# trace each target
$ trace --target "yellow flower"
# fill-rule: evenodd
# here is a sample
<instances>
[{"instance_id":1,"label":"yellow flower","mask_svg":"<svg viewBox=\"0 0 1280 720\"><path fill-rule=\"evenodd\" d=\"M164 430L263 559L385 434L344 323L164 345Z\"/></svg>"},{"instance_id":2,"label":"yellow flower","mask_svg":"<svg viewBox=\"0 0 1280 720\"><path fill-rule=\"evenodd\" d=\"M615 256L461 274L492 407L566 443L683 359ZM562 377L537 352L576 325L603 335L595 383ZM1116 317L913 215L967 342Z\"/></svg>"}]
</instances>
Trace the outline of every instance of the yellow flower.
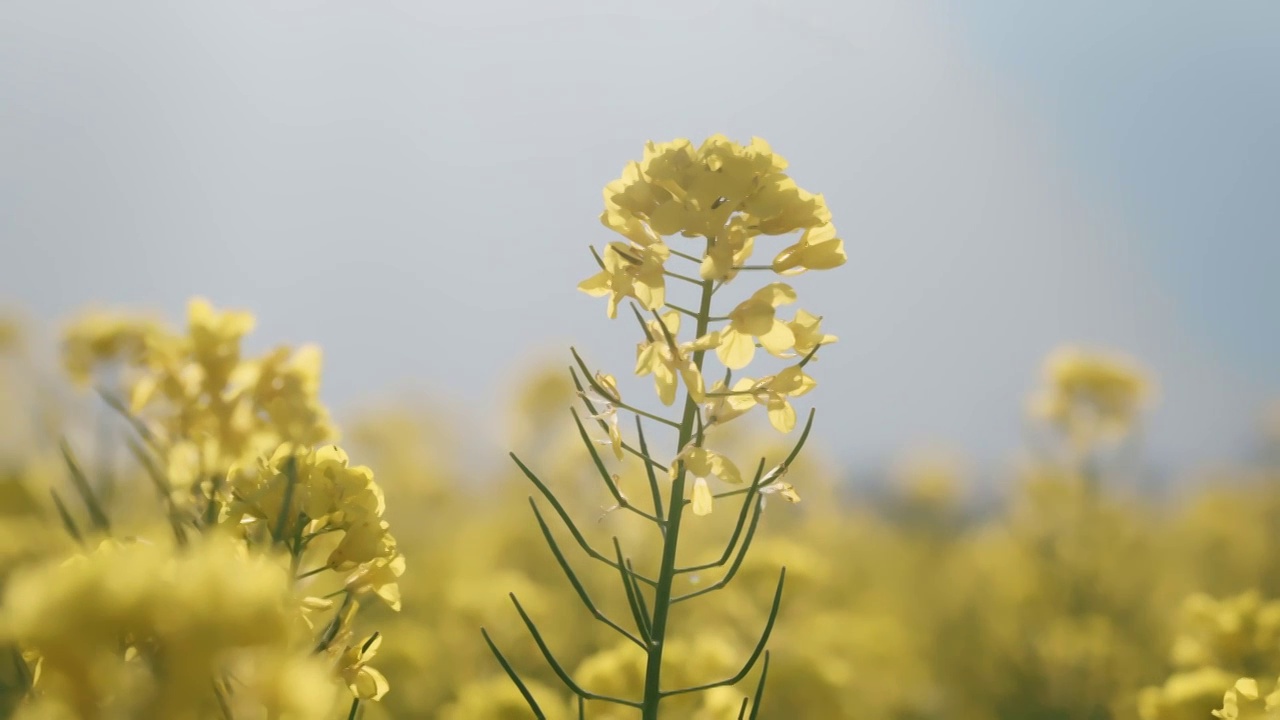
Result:
<instances>
[{"instance_id":1,"label":"yellow flower","mask_svg":"<svg viewBox=\"0 0 1280 720\"><path fill-rule=\"evenodd\" d=\"M330 555L327 562L328 567L337 570L343 570L367 563L379 558L389 558L395 556L396 542L389 532L389 523L375 518L367 518L359 521L347 527L342 539Z\"/></svg>"},{"instance_id":2,"label":"yellow flower","mask_svg":"<svg viewBox=\"0 0 1280 720\"><path fill-rule=\"evenodd\" d=\"M807 356L816 348L822 345L834 343L838 340L837 336L822 333L820 328L821 318L813 315L803 310L797 310L795 318L787 324L795 337L794 348L796 353L800 356Z\"/></svg>"},{"instance_id":3,"label":"yellow flower","mask_svg":"<svg viewBox=\"0 0 1280 720\"><path fill-rule=\"evenodd\" d=\"M225 386L240 359L240 344L243 337L252 331L256 321L251 313L240 311L218 311L204 298L193 298L188 305L188 319L192 358L205 369L207 386L219 389Z\"/></svg>"},{"instance_id":4,"label":"yellow flower","mask_svg":"<svg viewBox=\"0 0 1280 720\"><path fill-rule=\"evenodd\" d=\"M744 215L738 215L731 218L721 233L715 237L700 265L700 277L705 280L712 280L726 282L737 276L738 270L750 257L754 248L754 238L759 230L750 224L750 219Z\"/></svg>"},{"instance_id":5,"label":"yellow flower","mask_svg":"<svg viewBox=\"0 0 1280 720\"><path fill-rule=\"evenodd\" d=\"M398 581L405 571L405 560L402 554L391 557L379 557L358 567L345 581L345 589L359 593L371 592L385 602L391 610L397 611L401 610L401 594Z\"/></svg>"},{"instance_id":6,"label":"yellow flower","mask_svg":"<svg viewBox=\"0 0 1280 720\"><path fill-rule=\"evenodd\" d=\"M795 427L796 417L794 409L790 404L789 398L802 396L812 390L816 385L816 381L804 373L800 366L796 365L785 369L774 376L768 376L758 381L747 378L740 378L733 387L733 393L726 398L726 404L737 414L741 414L758 404L766 406L769 422L780 432L790 432ZM717 422L725 421L717 418Z\"/></svg>"},{"instance_id":7,"label":"yellow flower","mask_svg":"<svg viewBox=\"0 0 1280 720\"><path fill-rule=\"evenodd\" d=\"M665 284L663 265L670 255L669 249L660 242L644 247L630 246L624 243L612 242L606 246L601 259L604 267L600 272L581 282L578 289L594 297L609 296L608 317L615 318L618 303L625 297L633 297L644 307L651 310L661 308L665 303Z\"/></svg>"},{"instance_id":8,"label":"yellow flower","mask_svg":"<svg viewBox=\"0 0 1280 720\"><path fill-rule=\"evenodd\" d=\"M160 331L160 326L154 321L99 311L86 313L75 319L63 332L62 356L64 367L73 381L80 385L88 384L94 367L98 364L119 361L128 363L135 362L142 357L151 338Z\"/></svg>"},{"instance_id":9,"label":"yellow flower","mask_svg":"<svg viewBox=\"0 0 1280 720\"><path fill-rule=\"evenodd\" d=\"M1251 678L1241 678L1224 695L1223 708L1212 711L1213 715L1224 720L1275 720L1280 717L1280 689L1265 696L1261 693L1257 681Z\"/></svg>"},{"instance_id":10,"label":"yellow flower","mask_svg":"<svg viewBox=\"0 0 1280 720\"><path fill-rule=\"evenodd\" d=\"M1048 388L1033 400L1032 413L1059 426L1080 443L1087 443L1095 434L1112 437L1122 436L1129 430L1143 405L1152 396L1151 388L1142 371L1126 359L1067 346L1052 353L1046 361L1044 372Z\"/></svg>"},{"instance_id":11,"label":"yellow flower","mask_svg":"<svg viewBox=\"0 0 1280 720\"><path fill-rule=\"evenodd\" d=\"M382 643L382 635L376 634L355 645L347 648L339 660L339 675L346 684L354 697L364 700L378 701L389 691L389 684L386 678L376 669L368 665Z\"/></svg>"},{"instance_id":12,"label":"yellow flower","mask_svg":"<svg viewBox=\"0 0 1280 720\"><path fill-rule=\"evenodd\" d=\"M661 315L661 324L656 319L647 323L647 340L637 345L637 359L635 373L639 376L653 375L658 396L664 405L672 405L676 396L677 376L681 377L695 402L701 402L704 396L703 378L690 353L691 345L674 345L671 341L678 337L680 326L680 314L675 311L669 311Z\"/></svg>"},{"instance_id":13,"label":"yellow flower","mask_svg":"<svg viewBox=\"0 0 1280 720\"><path fill-rule=\"evenodd\" d=\"M787 357L786 353L794 347L795 337L791 328L788 324L776 318L776 307L795 302L796 294L790 286L782 283L771 283L755 293L731 312L728 326L695 341L695 348L706 348L715 347L718 359L728 368L739 369L748 365L754 356L756 338L769 353L779 357Z\"/></svg>"},{"instance_id":14,"label":"yellow flower","mask_svg":"<svg viewBox=\"0 0 1280 720\"><path fill-rule=\"evenodd\" d=\"M706 395L712 400L704 405L707 425L722 425L744 414L755 403L750 403L745 406L740 402L735 405L729 402L734 396L730 394L730 390L722 380L716 380ZM742 391L744 383L740 380L734 387Z\"/></svg>"},{"instance_id":15,"label":"yellow flower","mask_svg":"<svg viewBox=\"0 0 1280 720\"><path fill-rule=\"evenodd\" d=\"M710 263L703 263L703 278L727 279L733 275L730 269L748 256L751 238L760 234L777 235L829 223L830 215L821 196L802 191L784 172L788 163L758 137L743 146L721 135L713 135L696 149L687 138L664 143L647 142L642 161L629 163L620 178L606 185L603 223L639 245L646 246L668 235L714 238L717 253ZM725 232L736 223L736 230Z\"/></svg>"},{"instance_id":16,"label":"yellow flower","mask_svg":"<svg viewBox=\"0 0 1280 720\"><path fill-rule=\"evenodd\" d=\"M305 345L295 350L287 347L279 347L260 359L244 362L236 370L233 383L247 388L255 407L262 413L281 441L310 445L331 441L336 435L327 410L319 401L319 388L323 354L317 346Z\"/></svg>"},{"instance_id":17,"label":"yellow flower","mask_svg":"<svg viewBox=\"0 0 1280 720\"><path fill-rule=\"evenodd\" d=\"M734 484L740 484L742 480L741 474L735 464L723 455L698 446L688 445L677 457L677 462L683 461L687 474L694 478L692 493L692 510L697 515L702 516L712 513L712 495L707 480L712 477ZM673 476L677 468L673 466L672 470Z\"/></svg>"},{"instance_id":18,"label":"yellow flower","mask_svg":"<svg viewBox=\"0 0 1280 720\"><path fill-rule=\"evenodd\" d=\"M821 270L830 269L843 265L847 259L841 238L836 237L834 226L829 223L806 229L797 243L781 251L775 258L772 265L775 272L785 275L799 274L807 270Z\"/></svg>"}]
</instances>

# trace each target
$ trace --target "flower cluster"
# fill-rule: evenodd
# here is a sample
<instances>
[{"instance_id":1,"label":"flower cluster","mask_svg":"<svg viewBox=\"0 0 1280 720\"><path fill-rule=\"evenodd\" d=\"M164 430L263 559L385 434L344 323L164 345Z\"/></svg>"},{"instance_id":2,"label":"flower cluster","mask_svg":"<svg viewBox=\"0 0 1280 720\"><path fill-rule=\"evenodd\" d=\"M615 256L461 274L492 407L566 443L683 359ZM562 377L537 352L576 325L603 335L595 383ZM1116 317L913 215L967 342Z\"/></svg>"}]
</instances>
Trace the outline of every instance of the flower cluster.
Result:
<instances>
[{"instance_id":1,"label":"flower cluster","mask_svg":"<svg viewBox=\"0 0 1280 720\"><path fill-rule=\"evenodd\" d=\"M48 562L19 572L6 588L0 611L0 634L17 643L33 658L33 698L19 713L19 717L146 717L183 719L206 717L219 706L247 715L251 708L265 708L272 717L307 720L328 714L335 700L330 667L310 652L298 600L293 595L285 568L263 555L251 553L243 543L214 536L178 551L154 543L105 541L95 549L59 562Z\"/></svg>"},{"instance_id":2,"label":"flower cluster","mask_svg":"<svg viewBox=\"0 0 1280 720\"><path fill-rule=\"evenodd\" d=\"M346 453L334 445L314 449L288 444L280 446L274 453L246 466L232 468L227 480L233 498L223 522L266 544L274 538L285 542L299 560L315 545L327 540L328 550L321 569L345 574L344 589L358 594L372 593L396 611L402 605L397 580L404 572L405 562L384 518L386 503L369 467L350 465Z\"/></svg>"},{"instance_id":3,"label":"flower cluster","mask_svg":"<svg viewBox=\"0 0 1280 720\"><path fill-rule=\"evenodd\" d=\"M1175 672L1162 686L1145 689L1139 696L1139 711L1143 720L1165 720L1195 715L1203 717L1220 703L1226 689L1227 702L1219 717L1251 717L1248 713L1240 714L1240 707L1259 700L1258 683L1253 677L1262 677L1274 687L1273 678L1280 674L1280 601L1264 601L1258 592L1253 591L1219 600L1202 593L1193 594L1185 600L1181 609L1178 632L1170 653ZM1235 681L1242 676L1248 676L1242 686Z\"/></svg>"},{"instance_id":4,"label":"flower cluster","mask_svg":"<svg viewBox=\"0 0 1280 720\"><path fill-rule=\"evenodd\" d=\"M64 366L77 384L98 381L104 398L131 428L133 457L158 492L168 512L167 525L144 525L137 541L122 545L113 540L105 504L64 443L63 449L79 494L88 506L99 549L16 585L7 602L12 636L33 668L55 670L48 685L35 687L31 708L67 705L75 717L93 718L117 701L131 703L118 716L204 718L211 702L226 716L266 712L270 717L314 717L335 698L328 690L344 684L352 695L352 714L362 701L381 700L390 684L370 663L382 640L380 634L357 636L357 617L363 597L375 597L394 612L401 609L399 582L406 565L385 518L386 500L369 467L352 465L345 452L330 442L338 435L319 396L321 356L317 347L279 347L257 357L245 357L240 346L255 323L250 313L218 310L200 298L188 305L188 328L178 333L151 319L103 313L86 314L67 329L63 344ZM76 595L119 597L80 614L86 625L56 624ZM232 650L246 645L269 647L264 670ZM87 538L54 491L65 529L78 541ZM285 683L253 691L253 677ZM261 593L273 593L274 615L267 614ZM78 632L101 641L77 643L70 639ZM119 690L136 680L152 690ZM309 688L317 666L319 690ZM230 590L260 593L243 599ZM286 649L302 660L285 662Z\"/></svg>"},{"instance_id":5,"label":"flower cluster","mask_svg":"<svg viewBox=\"0 0 1280 720\"><path fill-rule=\"evenodd\" d=\"M114 368L122 374L129 411L145 424L163 453L167 480L176 489L196 488L201 483L216 482L232 465L270 453L283 442L310 446L335 439L336 431L318 397L321 359L318 347L277 348L256 359L242 357L241 342L254 326L254 317L247 312L218 310L199 297L189 302L187 332L177 333L155 320L102 313L88 314L72 324L65 333L63 360L71 376L84 384Z\"/></svg>"},{"instance_id":6,"label":"flower cluster","mask_svg":"<svg viewBox=\"0 0 1280 720\"><path fill-rule=\"evenodd\" d=\"M1047 387L1033 399L1032 412L1058 427L1079 446L1087 445L1098 439L1117 439L1128 433L1137 419L1139 412L1152 395L1151 385L1143 372L1131 361L1103 353L1086 351L1075 347L1065 347L1051 354L1045 363L1044 372Z\"/></svg>"},{"instance_id":7,"label":"flower cluster","mask_svg":"<svg viewBox=\"0 0 1280 720\"><path fill-rule=\"evenodd\" d=\"M607 316L616 318L618 305L628 298L654 317L640 322L644 338L637 346L636 375L653 377L660 402L672 406L682 382L691 400L701 405L699 422L704 429L722 425L759 406L764 408L770 423L781 432L791 432L798 422L791 400L810 392L817 383L804 369L820 347L838 338L822 332L820 316L798 309L790 319L780 316L780 308L797 303L797 293L787 282L769 282L720 316L712 314L710 297L745 271L765 271L783 276L838 267L846 261L842 240L837 236L824 198L800 188L785 172L788 163L757 137L744 146L717 134L696 147L687 140L647 144L641 161L628 163L621 177L605 186L602 223L625 239L609 243L597 257L601 271L579 284L579 289L593 296L608 297ZM712 510L707 478L742 483L741 473L724 457L701 447L701 435L678 454L694 477L694 513L705 514ZM792 244L777 251L771 265L748 265L760 236L780 236L801 232ZM752 363L758 346L776 358L796 361L773 374L757 378L732 375ZM704 301L695 311L669 302L668 278L702 288ZM713 352L726 371L724 378L705 386L704 354ZM697 278L667 268L678 259L697 265ZM669 236L697 239L695 247L687 250L672 244ZM769 488L790 499L799 499L786 483ZM693 321L693 334L682 338L682 317ZM618 449L623 440L613 431L613 445Z\"/></svg>"}]
</instances>

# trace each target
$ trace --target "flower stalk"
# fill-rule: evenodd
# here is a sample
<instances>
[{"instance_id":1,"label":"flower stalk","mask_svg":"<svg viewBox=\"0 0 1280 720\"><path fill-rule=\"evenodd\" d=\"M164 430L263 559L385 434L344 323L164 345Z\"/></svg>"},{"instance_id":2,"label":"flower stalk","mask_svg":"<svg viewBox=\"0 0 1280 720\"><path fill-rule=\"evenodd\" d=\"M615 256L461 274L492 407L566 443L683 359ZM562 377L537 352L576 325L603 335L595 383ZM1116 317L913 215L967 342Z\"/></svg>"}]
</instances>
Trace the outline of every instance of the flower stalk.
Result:
<instances>
[{"instance_id":1,"label":"flower stalk","mask_svg":"<svg viewBox=\"0 0 1280 720\"><path fill-rule=\"evenodd\" d=\"M646 521L657 530L656 566L641 574L615 535L610 553L592 546L548 484L513 453L511 457L589 558L609 567L623 585L628 621L615 620L591 595L554 536L537 499L530 497L531 511L556 562L589 614L644 652L643 682L632 697L607 696L582 686L558 660L534 620L513 593L511 601L550 668L576 698L579 717L585 717L590 700L640 709L642 720L657 720L667 699L735 685L750 675L765 652L780 610L786 571L781 567L767 617L753 649L735 673L715 681L675 688L664 686L664 663L676 606L720 590L734 578L753 542L768 493L798 503L794 487L780 480L809 437L813 412L785 462L766 472L766 459L760 458L749 483L717 444L714 429L761 406L776 430L791 433L797 422L791 399L808 393L817 383L803 370L821 347L837 339L820 331L820 317L799 310L792 321L779 317L779 307L797 302L796 292L784 282L769 282L732 308L712 308L718 291L745 269L792 275L811 269L828 269L844 263L844 251L822 197L802 190L783 172L787 163L758 138L744 146L717 135L696 148L686 140L647 144L644 161L628 165L621 178L607 185L602 223L625 238L591 251L600 271L578 286L589 295L608 298L607 316L616 319L618 303L629 302L644 337L637 347L636 376L651 376L661 405L681 408L676 419L624 400L613 375L595 372L575 349L570 375L588 413L608 439L596 441L576 408L571 417L614 506ZM678 562L685 523L712 512L715 500L740 497L735 524L717 560L681 567ZM638 457L649 485L652 510L641 508L627 498L599 445L609 445L619 463ZM802 235L769 265L748 265L757 238L798 232ZM799 362L757 379L741 377L730 387L734 372L757 360L757 347L776 358ZM487 645L537 717L546 717L525 683L486 630L481 630ZM675 446L667 463L654 458L644 421L674 430ZM724 571L718 580L680 595L676 589L680 577L717 568ZM743 699L739 717L757 717L763 693L764 670L754 691ZM681 280L680 288L696 287L695 303L669 302L666 278ZM701 256L667 246L667 235L702 239ZM697 277L671 271L664 266L672 256L698 264ZM724 379L707 388L703 377L713 359L724 367ZM619 413L634 415L635 443L624 439ZM742 485L738 490L713 492L711 482Z\"/></svg>"}]
</instances>

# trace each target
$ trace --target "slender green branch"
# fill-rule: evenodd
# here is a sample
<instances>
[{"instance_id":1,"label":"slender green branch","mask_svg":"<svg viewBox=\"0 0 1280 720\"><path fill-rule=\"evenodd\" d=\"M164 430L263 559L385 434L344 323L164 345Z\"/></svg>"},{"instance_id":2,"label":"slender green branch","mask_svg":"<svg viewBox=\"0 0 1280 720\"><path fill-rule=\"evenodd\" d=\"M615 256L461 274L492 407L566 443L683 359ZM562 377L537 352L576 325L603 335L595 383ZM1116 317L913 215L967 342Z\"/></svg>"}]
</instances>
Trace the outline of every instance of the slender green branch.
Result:
<instances>
[{"instance_id":1,"label":"slender green branch","mask_svg":"<svg viewBox=\"0 0 1280 720\"><path fill-rule=\"evenodd\" d=\"M525 475L538 489L546 500L551 504L578 544L590 557L611 567L618 568L616 563L590 545L554 494L513 452L508 454ZM639 574L634 574L637 580L651 586L656 586L656 581L652 579Z\"/></svg>"},{"instance_id":2,"label":"slender green branch","mask_svg":"<svg viewBox=\"0 0 1280 720\"><path fill-rule=\"evenodd\" d=\"M692 277L664 269L663 274L667 276L697 285L702 285L703 281L696 279Z\"/></svg>"},{"instance_id":3,"label":"slender green branch","mask_svg":"<svg viewBox=\"0 0 1280 720\"><path fill-rule=\"evenodd\" d=\"M631 633L601 612L592 600L565 557L559 548L549 527L542 516L534 499L530 497L529 502L543 535L557 562L584 605L595 618L642 648L646 647L645 642ZM628 573L624 566L619 562L620 571L625 579Z\"/></svg>"},{"instance_id":4,"label":"slender green branch","mask_svg":"<svg viewBox=\"0 0 1280 720\"><path fill-rule=\"evenodd\" d=\"M629 558L626 562L626 566L629 572L633 577L632 583L636 602L639 607L641 617L645 619L646 636L650 641L652 640L651 623L651 616L644 595L638 583L634 582L634 567Z\"/></svg>"},{"instance_id":5,"label":"slender green branch","mask_svg":"<svg viewBox=\"0 0 1280 720\"><path fill-rule=\"evenodd\" d=\"M652 342L655 340L647 324L635 303L632 302L628 304L640 327L648 342Z\"/></svg>"},{"instance_id":6,"label":"slender green branch","mask_svg":"<svg viewBox=\"0 0 1280 720\"><path fill-rule=\"evenodd\" d=\"M579 686L563 668L553 655L542 637L535 624L519 602L514 593L509 593L509 596L543 656L551 667L553 671L566 686L578 696L591 700L597 700L641 709L641 703L587 691Z\"/></svg>"},{"instance_id":7,"label":"slender green branch","mask_svg":"<svg viewBox=\"0 0 1280 720\"><path fill-rule=\"evenodd\" d=\"M594 246L589 246L589 249L594 259L597 264L602 270L606 269L602 258Z\"/></svg>"},{"instance_id":8,"label":"slender green branch","mask_svg":"<svg viewBox=\"0 0 1280 720\"><path fill-rule=\"evenodd\" d=\"M105 511L75 457L68 442L63 438L60 442L60 450L63 458L68 468L73 485L87 509L93 528L109 534L110 530L110 523Z\"/></svg>"},{"instance_id":9,"label":"slender green branch","mask_svg":"<svg viewBox=\"0 0 1280 720\"><path fill-rule=\"evenodd\" d=\"M632 505L620 492L612 475L608 470L575 409L571 409L571 413L584 443L587 448L600 475L619 506L632 512L652 522L661 527L665 521Z\"/></svg>"},{"instance_id":10,"label":"slender green branch","mask_svg":"<svg viewBox=\"0 0 1280 720\"><path fill-rule=\"evenodd\" d=\"M349 590L340 590L325 597L334 596L338 594L345 593L344 599L331 620L326 626L314 649L315 654L323 653L334 641L340 632L344 617L347 611L355 601L355 595Z\"/></svg>"},{"instance_id":11,"label":"slender green branch","mask_svg":"<svg viewBox=\"0 0 1280 720\"><path fill-rule=\"evenodd\" d=\"M308 578L330 569L327 565L323 565L297 575L296 574L295 580L300 580Z\"/></svg>"},{"instance_id":12,"label":"slender green branch","mask_svg":"<svg viewBox=\"0 0 1280 720\"><path fill-rule=\"evenodd\" d=\"M703 259L693 255L668 247L669 251L673 255L693 262L701 265Z\"/></svg>"},{"instance_id":13,"label":"slender green branch","mask_svg":"<svg viewBox=\"0 0 1280 720\"><path fill-rule=\"evenodd\" d=\"M806 443L812 428L816 413L816 409L811 408L809 412L804 426L802 432L792 450L780 465L784 469L789 468L801 451Z\"/></svg>"},{"instance_id":14,"label":"slender green branch","mask_svg":"<svg viewBox=\"0 0 1280 720\"><path fill-rule=\"evenodd\" d=\"M621 448L639 458L649 467L665 471L668 466L650 457L647 450L638 449L624 441ZM597 417L598 413L594 405L589 398L584 396L582 399L584 404L602 430L609 432L607 421ZM575 371L570 367L570 375L577 391L581 394L585 393L584 388Z\"/></svg>"},{"instance_id":15,"label":"slender green branch","mask_svg":"<svg viewBox=\"0 0 1280 720\"><path fill-rule=\"evenodd\" d=\"M83 546L85 542L82 534L67 508L56 490L51 488L50 491L55 507L65 528L70 536L79 544Z\"/></svg>"},{"instance_id":16,"label":"slender green branch","mask_svg":"<svg viewBox=\"0 0 1280 720\"><path fill-rule=\"evenodd\" d=\"M663 506L660 487L653 466L645 462L645 469L651 492L653 505L653 513L659 517L663 516ZM647 455L648 451L647 442L644 433L641 419L636 417L637 434L641 451ZM666 531L664 524L661 528L664 535Z\"/></svg>"},{"instance_id":17,"label":"slender green branch","mask_svg":"<svg viewBox=\"0 0 1280 720\"><path fill-rule=\"evenodd\" d=\"M546 716L538 704L526 685L493 641L485 629L481 627L481 633L489 648L503 669L522 695L537 720L545 720Z\"/></svg>"},{"instance_id":18,"label":"slender green branch","mask_svg":"<svg viewBox=\"0 0 1280 720\"><path fill-rule=\"evenodd\" d=\"M96 391L106 405L122 417L143 440L154 447L158 446L158 440L155 435L145 423L133 414L121 400L103 388L97 386Z\"/></svg>"},{"instance_id":19,"label":"slender green branch","mask_svg":"<svg viewBox=\"0 0 1280 720\"><path fill-rule=\"evenodd\" d=\"M770 661L770 653L766 650L764 654L761 673L760 677L757 683L757 687L752 704L752 709L748 720L757 720L757 718L761 704Z\"/></svg>"},{"instance_id":20,"label":"slender green branch","mask_svg":"<svg viewBox=\"0 0 1280 720\"><path fill-rule=\"evenodd\" d=\"M644 641L641 647L647 650L651 641L649 619L642 610L640 602L637 596L638 588L627 571L620 571L620 576L625 592L637 629ZM618 540L616 536L612 538L616 557L619 566L631 568L623 554Z\"/></svg>"},{"instance_id":21,"label":"slender green branch","mask_svg":"<svg viewBox=\"0 0 1280 720\"><path fill-rule=\"evenodd\" d=\"M798 364L798 367L802 368L814 359L814 358L823 345L822 343L817 343L814 347Z\"/></svg>"},{"instance_id":22,"label":"slender green branch","mask_svg":"<svg viewBox=\"0 0 1280 720\"><path fill-rule=\"evenodd\" d=\"M715 561L682 568L677 568L674 572L681 574L697 572L722 566L729 560L739 540L752 504L751 492L757 490L762 480L765 460L761 459L754 477L749 486L739 491L747 493L748 497L742 502L735 527L721 557Z\"/></svg>"},{"instance_id":23,"label":"slender green branch","mask_svg":"<svg viewBox=\"0 0 1280 720\"><path fill-rule=\"evenodd\" d=\"M753 508L750 522L733 561L722 578L711 585L674 598L670 601L673 605L682 602L719 590L726 586L736 574L742 563L753 539L761 513L760 504L749 502L744 503Z\"/></svg>"},{"instance_id":24,"label":"slender green branch","mask_svg":"<svg viewBox=\"0 0 1280 720\"><path fill-rule=\"evenodd\" d=\"M786 569L782 567L774 598L765 627L752 653L739 671L729 678L701 685L663 692L664 697L701 691L735 684L746 676L764 651L779 613L785 579Z\"/></svg>"},{"instance_id":25,"label":"slender green branch","mask_svg":"<svg viewBox=\"0 0 1280 720\"><path fill-rule=\"evenodd\" d=\"M282 504L279 511L276 524L272 530L272 539L275 544L281 543L288 535L286 531L286 525L291 518L291 507L293 503L293 498L298 482L297 460L295 456L291 456L286 460L285 467L286 483L283 495Z\"/></svg>"},{"instance_id":26,"label":"slender green branch","mask_svg":"<svg viewBox=\"0 0 1280 720\"><path fill-rule=\"evenodd\" d=\"M148 478L152 483L160 500L166 507L168 520L178 545L183 546L189 544L181 512L174 501L171 484L167 476L161 471L145 448L132 438L126 436L125 441L126 446L139 464Z\"/></svg>"},{"instance_id":27,"label":"slender green branch","mask_svg":"<svg viewBox=\"0 0 1280 720\"><path fill-rule=\"evenodd\" d=\"M673 428L679 428L679 423L635 407L624 402L619 398L614 398L612 393L599 385L578 353L571 347L571 352L580 368L586 381L595 392L616 407L667 425ZM592 403L588 400L583 398L592 414L597 414ZM581 385L575 382L575 386L582 392ZM571 373L576 381L576 376L571 368Z\"/></svg>"}]
</instances>

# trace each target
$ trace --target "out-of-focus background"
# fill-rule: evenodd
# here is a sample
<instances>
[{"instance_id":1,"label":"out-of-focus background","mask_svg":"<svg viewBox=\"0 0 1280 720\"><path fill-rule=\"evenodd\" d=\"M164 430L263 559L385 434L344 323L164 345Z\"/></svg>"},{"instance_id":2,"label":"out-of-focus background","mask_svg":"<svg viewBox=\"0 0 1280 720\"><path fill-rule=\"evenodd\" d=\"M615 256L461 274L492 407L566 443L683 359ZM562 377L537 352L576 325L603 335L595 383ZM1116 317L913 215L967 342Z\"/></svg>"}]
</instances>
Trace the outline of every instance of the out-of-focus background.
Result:
<instances>
[{"instance_id":1,"label":"out-of-focus background","mask_svg":"<svg viewBox=\"0 0 1280 720\"><path fill-rule=\"evenodd\" d=\"M325 398L340 409L372 395L412 386L468 415L477 431L508 401L512 372L539 351L552 358L574 342L603 367L626 373L633 359L634 327L607 324L600 305L573 289L594 267L586 246L611 239L599 222L600 190L649 139L763 136L789 160L800 184L826 195L851 259L840 274L799 281L805 307L825 316L842 343L823 359L819 441L851 466L873 466L922 443L957 446L981 463L999 463L1020 444L1023 405L1043 356L1062 341L1118 349L1139 359L1159 381L1159 402L1147 416L1143 441L1155 466L1182 471L1250 454L1260 413L1280 394L1279 204L1280 6L1273 3L926 3L787 1L626 3L505 1L444 3L232 2L209 4L10 1L0 12L0 301L52 322L90 303L164 309L176 319L193 293L258 313L260 342L315 341L326 350ZM475 440L499 458L497 433Z\"/></svg>"},{"instance_id":2,"label":"out-of-focus background","mask_svg":"<svg viewBox=\"0 0 1280 720\"><path fill-rule=\"evenodd\" d=\"M659 596L580 553L589 544L651 579L676 566L671 630L662 642L662 718L740 720L745 697L755 717L910 720L1176 720L1277 717L1280 680L1280 203L1280 4L783 2L106 3L0 2L0 718L231 717L506 720L531 714L478 632L483 626L553 719L634 720L619 706L571 698L521 618L526 609L567 674L595 693L641 698L648 654L592 620L582 600L644 635ZM574 288L597 269L588 249L616 239L599 221L603 188L652 140L713 135L768 139L801 187L825 194L849 262L787 280L838 341L806 368L820 384L795 405L819 408L814 434L775 432L758 409L713 431L703 469L660 418L650 378L633 376L638 327ZM583 407L567 372L570 344L618 380L625 401L579 430L565 408ZM675 551L631 503L671 508L681 484L661 481L680 458L695 477ZM738 676L771 616L770 654L736 686L689 694L677 689ZM711 310L718 313L776 275L744 271ZM762 236L752 262L769 261L784 245ZM622 429L592 462L612 416ZM755 470L769 484L729 490ZM630 402L647 415L643 441ZM783 566L786 598L772 605Z\"/></svg>"}]
</instances>

